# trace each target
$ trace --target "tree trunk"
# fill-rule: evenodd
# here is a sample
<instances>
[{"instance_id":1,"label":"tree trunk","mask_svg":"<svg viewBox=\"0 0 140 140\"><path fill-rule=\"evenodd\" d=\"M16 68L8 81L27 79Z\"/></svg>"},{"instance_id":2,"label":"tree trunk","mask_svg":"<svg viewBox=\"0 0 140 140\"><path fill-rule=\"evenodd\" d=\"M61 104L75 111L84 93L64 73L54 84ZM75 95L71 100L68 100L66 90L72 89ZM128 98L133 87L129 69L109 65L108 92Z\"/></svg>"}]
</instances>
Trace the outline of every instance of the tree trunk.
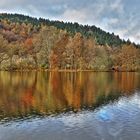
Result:
<instances>
[{"instance_id":1,"label":"tree trunk","mask_svg":"<svg viewBox=\"0 0 140 140\"><path fill-rule=\"evenodd\" d=\"M10 70L12 70L12 58L14 57L10 57Z\"/></svg>"}]
</instances>

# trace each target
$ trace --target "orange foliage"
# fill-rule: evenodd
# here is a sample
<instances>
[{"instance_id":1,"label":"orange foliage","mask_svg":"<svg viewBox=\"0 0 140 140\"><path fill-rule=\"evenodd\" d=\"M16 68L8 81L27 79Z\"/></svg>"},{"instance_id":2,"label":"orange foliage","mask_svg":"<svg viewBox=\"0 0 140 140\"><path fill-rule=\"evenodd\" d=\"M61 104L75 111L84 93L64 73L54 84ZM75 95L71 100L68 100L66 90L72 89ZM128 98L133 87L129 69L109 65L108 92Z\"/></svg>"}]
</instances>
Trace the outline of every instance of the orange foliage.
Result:
<instances>
[{"instance_id":1,"label":"orange foliage","mask_svg":"<svg viewBox=\"0 0 140 140\"><path fill-rule=\"evenodd\" d=\"M33 41L32 38L27 38L25 41L25 47L31 47L33 45Z\"/></svg>"}]
</instances>

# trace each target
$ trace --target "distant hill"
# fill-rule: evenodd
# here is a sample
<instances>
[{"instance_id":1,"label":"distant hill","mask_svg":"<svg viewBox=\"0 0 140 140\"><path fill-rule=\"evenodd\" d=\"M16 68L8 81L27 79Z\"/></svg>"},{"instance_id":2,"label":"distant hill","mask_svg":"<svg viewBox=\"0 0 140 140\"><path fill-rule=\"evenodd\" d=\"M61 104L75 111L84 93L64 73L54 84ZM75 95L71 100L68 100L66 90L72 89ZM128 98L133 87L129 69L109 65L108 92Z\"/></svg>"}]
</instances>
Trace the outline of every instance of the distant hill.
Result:
<instances>
[{"instance_id":1,"label":"distant hill","mask_svg":"<svg viewBox=\"0 0 140 140\"><path fill-rule=\"evenodd\" d=\"M119 71L134 71L139 69L140 62L139 53L139 45L130 42L122 39L117 35L106 32L96 26L80 25L77 23L64 22L56 21L51 21L48 19L39 18L39 19L23 15L17 14L10 14L2 13L0 16L0 61L1 69L11 70L16 69L32 69L36 68L53 69L64 69L97 70L111 70L111 69ZM127 54L125 54L127 50Z\"/></svg>"},{"instance_id":2,"label":"distant hill","mask_svg":"<svg viewBox=\"0 0 140 140\"><path fill-rule=\"evenodd\" d=\"M99 28L95 26L81 25L77 23L64 22L56 21L51 21L48 19L39 18L39 19L23 15L19 14L7 14L3 13L5 14L0 14L0 19L6 19L12 22L18 23L22 24L21 23L29 24L29 23L35 26L40 26L41 24L50 26L54 26L58 28L59 29L66 30L72 35L73 35L78 32L79 32L84 36L88 38L89 37L94 37L96 41L99 45L107 45L105 44L112 46L119 46L128 43L132 43L128 40L129 41L126 41L122 39L117 35L116 35L113 33L106 32ZM137 46L136 44L133 45Z\"/></svg>"}]
</instances>

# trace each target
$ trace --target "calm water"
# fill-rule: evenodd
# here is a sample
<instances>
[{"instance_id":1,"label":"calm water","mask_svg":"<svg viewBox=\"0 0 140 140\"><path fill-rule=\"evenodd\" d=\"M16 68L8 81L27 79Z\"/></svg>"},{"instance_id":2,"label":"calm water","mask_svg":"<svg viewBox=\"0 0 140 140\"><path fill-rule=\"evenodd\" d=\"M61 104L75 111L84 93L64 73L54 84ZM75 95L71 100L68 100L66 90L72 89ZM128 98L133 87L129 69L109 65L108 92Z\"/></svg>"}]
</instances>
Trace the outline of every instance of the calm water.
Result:
<instances>
[{"instance_id":1,"label":"calm water","mask_svg":"<svg viewBox=\"0 0 140 140\"><path fill-rule=\"evenodd\" d=\"M22 73L16 72L12 73L2 72L0 74L0 140L139 140L140 138L140 73L109 73L81 72L77 73L37 72L26 72Z\"/></svg>"}]
</instances>

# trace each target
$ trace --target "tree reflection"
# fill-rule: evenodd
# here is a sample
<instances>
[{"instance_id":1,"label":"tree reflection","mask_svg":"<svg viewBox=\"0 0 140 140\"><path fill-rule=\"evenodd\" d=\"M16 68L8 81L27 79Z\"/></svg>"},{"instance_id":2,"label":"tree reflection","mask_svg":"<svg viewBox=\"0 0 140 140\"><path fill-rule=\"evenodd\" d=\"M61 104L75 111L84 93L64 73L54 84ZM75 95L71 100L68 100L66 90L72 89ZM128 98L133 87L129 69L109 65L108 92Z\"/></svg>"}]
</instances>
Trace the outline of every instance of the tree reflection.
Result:
<instances>
[{"instance_id":1,"label":"tree reflection","mask_svg":"<svg viewBox=\"0 0 140 140\"><path fill-rule=\"evenodd\" d=\"M124 95L128 96L133 93L135 89L140 89L140 84L139 86L140 79L140 75L137 73L116 73L86 72L72 73L60 72L62 73L56 72L20 72L22 73L16 72L12 73L6 72L1 72L0 75L0 119L6 118L10 118L9 119L13 118L29 116L34 115L44 115L55 114L68 111L70 110L74 111L78 111L85 108L89 109L90 108L94 108L110 102L115 100Z\"/></svg>"}]
</instances>

